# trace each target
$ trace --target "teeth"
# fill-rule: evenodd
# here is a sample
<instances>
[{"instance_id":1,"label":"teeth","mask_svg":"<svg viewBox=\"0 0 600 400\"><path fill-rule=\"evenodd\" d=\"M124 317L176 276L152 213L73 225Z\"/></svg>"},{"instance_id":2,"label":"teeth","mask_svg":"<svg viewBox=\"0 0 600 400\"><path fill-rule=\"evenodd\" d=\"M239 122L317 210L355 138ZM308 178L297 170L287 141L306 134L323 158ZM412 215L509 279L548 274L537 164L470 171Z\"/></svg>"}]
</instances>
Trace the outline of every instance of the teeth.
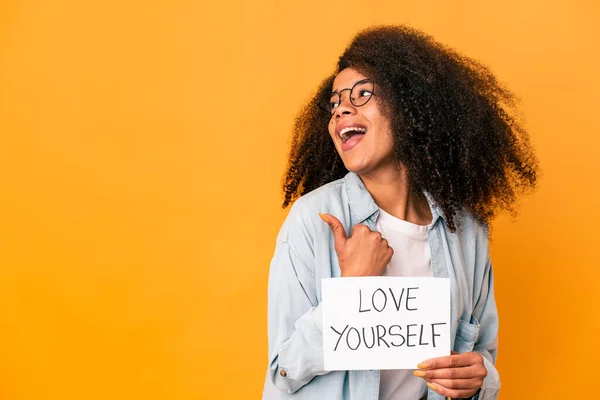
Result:
<instances>
[{"instance_id":1,"label":"teeth","mask_svg":"<svg viewBox=\"0 0 600 400\"><path fill-rule=\"evenodd\" d=\"M366 128L354 127L349 127L345 128L340 131L340 135L342 139L346 139L345 134L351 131L366 133L367 129Z\"/></svg>"}]
</instances>

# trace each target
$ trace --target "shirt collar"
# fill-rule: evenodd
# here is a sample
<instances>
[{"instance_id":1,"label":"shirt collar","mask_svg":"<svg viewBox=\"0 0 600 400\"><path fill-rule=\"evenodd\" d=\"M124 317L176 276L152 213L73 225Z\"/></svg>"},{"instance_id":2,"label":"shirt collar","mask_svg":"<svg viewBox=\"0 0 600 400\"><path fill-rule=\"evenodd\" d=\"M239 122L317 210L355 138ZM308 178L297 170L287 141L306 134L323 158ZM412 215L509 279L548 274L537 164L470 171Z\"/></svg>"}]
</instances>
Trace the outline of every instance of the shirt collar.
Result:
<instances>
[{"instance_id":1,"label":"shirt collar","mask_svg":"<svg viewBox=\"0 0 600 400\"><path fill-rule=\"evenodd\" d=\"M344 180L348 198L350 210L354 223L361 223L378 213L379 208L366 188L361 178L355 172L350 172L344 176ZM429 226L433 227L439 218L445 219L443 213L435 203L429 193L424 192L432 214L432 220Z\"/></svg>"}]
</instances>

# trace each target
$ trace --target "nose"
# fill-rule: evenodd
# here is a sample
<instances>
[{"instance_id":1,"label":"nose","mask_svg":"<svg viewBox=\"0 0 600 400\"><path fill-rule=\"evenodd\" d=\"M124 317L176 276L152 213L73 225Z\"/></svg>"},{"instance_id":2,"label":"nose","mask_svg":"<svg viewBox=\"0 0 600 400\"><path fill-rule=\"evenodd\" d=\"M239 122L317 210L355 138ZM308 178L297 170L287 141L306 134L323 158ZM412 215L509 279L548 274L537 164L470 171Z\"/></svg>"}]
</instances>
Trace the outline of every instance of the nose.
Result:
<instances>
[{"instance_id":1,"label":"nose","mask_svg":"<svg viewBox=\"0 0 600 400\"><path fill-rule=\"evenodd\" d=\"M346 89L340 92L340 103L335 110L335 114L336 118L338 118L345 114L352 114L356 113L356 107L352 103L350 99L350 94L351 96L350 90ZM348 91L347 96L344 96L344 91Z\"/></svg>"}]
</instances>

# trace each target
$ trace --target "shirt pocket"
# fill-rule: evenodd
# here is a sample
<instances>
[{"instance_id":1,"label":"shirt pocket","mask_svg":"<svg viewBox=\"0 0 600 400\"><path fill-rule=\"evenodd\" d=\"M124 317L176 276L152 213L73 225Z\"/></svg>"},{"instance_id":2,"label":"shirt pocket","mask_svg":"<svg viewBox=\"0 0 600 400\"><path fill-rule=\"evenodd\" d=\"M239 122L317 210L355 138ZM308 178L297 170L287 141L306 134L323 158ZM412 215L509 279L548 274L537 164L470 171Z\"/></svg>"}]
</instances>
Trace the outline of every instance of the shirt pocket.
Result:
<instances>
[{"instance_id":1,"label":"shirt pocket","mask_svg":"<svg viewBox=\"0 0 600 400\"><path fill-rule=\"evenodd\" d=\"M470 323L462 319L459 319L457 327L456 336L453 350L458 353L464 353L473 351L476 342L479 336L480 328L480 324L476 319L472 317Z\"/></svg>"}]
</instances>

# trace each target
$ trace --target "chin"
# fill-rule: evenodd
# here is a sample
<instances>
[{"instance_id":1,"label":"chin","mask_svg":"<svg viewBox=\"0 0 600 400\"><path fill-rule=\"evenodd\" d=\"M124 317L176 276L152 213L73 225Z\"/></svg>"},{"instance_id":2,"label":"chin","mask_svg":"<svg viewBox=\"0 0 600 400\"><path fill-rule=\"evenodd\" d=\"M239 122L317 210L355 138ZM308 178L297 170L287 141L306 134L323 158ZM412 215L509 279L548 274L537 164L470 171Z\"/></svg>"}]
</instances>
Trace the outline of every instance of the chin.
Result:
<instances>
[{"instance_id":1,"label":"chin","mask_svg":"<svg viewBox=\"0 0 600 400\"><path fill-rule=\"evenodd\" d=\"M354 173L359 174L365 173L369 171L371 169L369 165L370 164L355 162L344 162L344 165L347 170Z\"/></svg>"},{"instance_id":2,"label":"chin","mask_svg":"<svg viewBox=\"0 0 600 400\"><path fill-rule=\"evenodd\" d=\"M387 170L395 165L393 158L380 160L376 159L361 159L347 160L342 159L345 167L348 171L358 174L371 174L377 171L382 171Z\"/></svg>"}]
</instances>

